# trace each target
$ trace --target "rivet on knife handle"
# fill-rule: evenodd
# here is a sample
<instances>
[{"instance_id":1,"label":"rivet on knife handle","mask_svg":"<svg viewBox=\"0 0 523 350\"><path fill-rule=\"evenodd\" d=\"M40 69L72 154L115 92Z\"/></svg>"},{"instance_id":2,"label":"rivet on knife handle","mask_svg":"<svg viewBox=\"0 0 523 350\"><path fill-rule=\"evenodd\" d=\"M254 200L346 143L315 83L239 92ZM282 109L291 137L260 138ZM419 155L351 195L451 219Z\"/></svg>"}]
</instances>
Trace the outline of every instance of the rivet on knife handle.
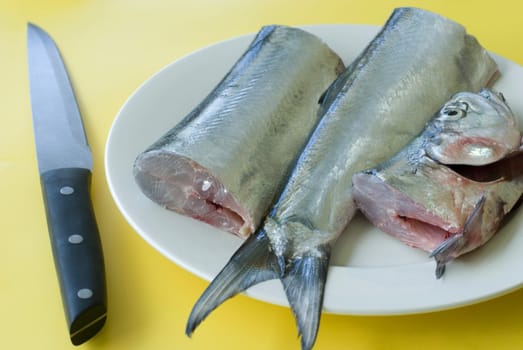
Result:
<instances>
[{"instance_id":1,"label":"rivet on knife handle","mask_svg":"<svg viewBox=\"0 0 523 350\"><path fill-rule=\"evenodd\" d=\"M41 173L42 190L45 202L48 226L54 255L55 265L60 283L62 297L72 343L78 345L89 339L103 327L106 319L106 298L104 265L100 239L96 222L89 194L90 174L89 169L71 168L62 168Z\"/></svg>"}]
</instances>

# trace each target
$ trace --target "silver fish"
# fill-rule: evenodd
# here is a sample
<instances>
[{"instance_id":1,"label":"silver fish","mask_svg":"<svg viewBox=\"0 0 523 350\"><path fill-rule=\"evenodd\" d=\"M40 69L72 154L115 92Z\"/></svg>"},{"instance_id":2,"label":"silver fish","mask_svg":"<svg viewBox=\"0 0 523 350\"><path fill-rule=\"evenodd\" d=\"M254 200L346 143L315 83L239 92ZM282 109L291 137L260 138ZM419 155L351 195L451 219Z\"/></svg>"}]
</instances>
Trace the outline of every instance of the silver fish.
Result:
<instances>
[{"instance_id":1,"label":"silver fish","mask_svg":"<svg viewBox=\"0 0 523 350\"><path fill-rule=\"evenodd\" d=\"M383 28L364 50L328 89L322 100L322 118L301 155L281 195L261 227L237 251L196 303L188 320L186 331L189 336L198 324L220 303L251 286L265 280L279 278L283 285L287 298L296 318L303 349L310 349L315 342L323 303L324 288L328 270L331 246L344 230L356 211L352 196L352 175L389 158L419 134L428 120L452 94L463 89L480 90L498 70L495 63L473 37L468 35L461 25L429 12L413 8L401 8L394 11Z\"/></svg>"},{"instance_id":2,"label":"silver fish","mask_svg":"<svg viewBox=\"0 0 523 350\"><path fill-rule=\"evenodd\" d=\"M134 166L134 176L143 193L158 204L182 214L187 215L243 237L253 232L269 209L281 189L293 163L319 119L317 112L321 95L330 84L345 68L341 59L317 37L301 29L283 26L266 26L261 29L243 55L210 94L178 124L136 158Z\"/></svg>"},{"instance_id":3,"label":"silver fish","mask_svg":"<svg viewBox=\"0 0 523 350\"><path fill-rule=\"evenodd\" d=\"M437 263L436 275L439 279L443 274L447 262L484 244L497 232L503 218L514 206L523 192L523 158L520 153L521 135L515 117L501 94L486 89L477 94L466 92L458 93L438 112L420 135L394 157L375 168L353 175L353 192L355 200L361 210L374 225L409 245L431 252Z\"/></svg>"}]
</instances>

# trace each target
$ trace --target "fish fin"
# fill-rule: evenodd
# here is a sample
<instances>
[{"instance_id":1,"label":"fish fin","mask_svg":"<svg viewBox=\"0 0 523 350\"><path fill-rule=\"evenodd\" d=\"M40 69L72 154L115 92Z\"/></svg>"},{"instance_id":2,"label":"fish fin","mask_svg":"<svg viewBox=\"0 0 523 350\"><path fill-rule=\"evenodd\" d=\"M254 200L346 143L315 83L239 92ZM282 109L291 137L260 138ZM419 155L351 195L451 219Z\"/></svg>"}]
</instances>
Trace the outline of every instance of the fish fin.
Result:
<instances>
[{"instance_id":1,"label":"fish fin","mask_svg":"<svg viewBox=\"0 0 523 350\"><path fill-rule=\"evenodd\" d=\"M445 240L437 247L432 251L429 257L435 259L437 264L435 273L437 279L441 278L445 271L446 262L447 263L454 259L454 253L457 252L466 245L471 231L473 231L474 227L478 222L480 220L486 198L483 194L475 204L471 213L466 220L462 231L458 234L452 236Z\"/></svg>"},{"instance_id":2,"label":"fish fin","mask_svg":"<svg viewBox=\"0 0 523 350\"><path fill-rule=\"evenodd\" d=\"M330 253L330 246L324 245L319 247L319 254L300 257L292 260L288 267L284 277L281 279L290 305L295 317L298 329L298 334L301 338L302 350L307 350L311 349L316 339L322 310L325 284L328 270Z\"/></svg>"},{"instance_id":3,"label":"fish fin","mask_svg":"<svg viewBox=\"0 0 523 350\"><path fill-rule=\"evenodd\" d=\"M269 240L264 231L259 230L248 238L233 255L227 264L213 280L197 301L190 314L186 327L186 335L191 336L195 329L207 316L212 311L226 300L245 290L251 286L264 281L272 279L279 278L282 274L276 257L269 248Z\"/></svg>"},{"instance_id":4,"label":"fish fin","mask_svg":"<svg viewBox=\"0 0 523 350\"><path fill-rule=\"evenodd\" d=\"M319 105L320 103L320 105L324 103L326 97L329 90L327 90L329 89L325 90L319 98L318 103Z\"/></svg>"},{"instance_id":5,"label":"fish fin","mask_svg":"<svg viewBox=\"0 0 523 350\"><path fill-rule=\"evenodd\" d=\"M435 275L437 279L441 278L445 272L446 268L446 264L452 260L451 253L455 251L457 247L461 246L461 242L463 239L463 234L459 233L450 237L442 242L439 246L434 249L429 256L429 258L435 258L436 264Z\"/></svg>"},{"instance_id":6,"label":"fish fin","mask_svg":"<svg viewBox=\"0 0 523 350\"><path fill-rule=\"evenodd\" d=\"M352 74L351 69L347 68L340 74L322 94L317 102L320 106L318 113L320 115L324 115L325 113L333 103L339 95L342 90L345 87L346 83Z\"/></svg>"}]
</instances>

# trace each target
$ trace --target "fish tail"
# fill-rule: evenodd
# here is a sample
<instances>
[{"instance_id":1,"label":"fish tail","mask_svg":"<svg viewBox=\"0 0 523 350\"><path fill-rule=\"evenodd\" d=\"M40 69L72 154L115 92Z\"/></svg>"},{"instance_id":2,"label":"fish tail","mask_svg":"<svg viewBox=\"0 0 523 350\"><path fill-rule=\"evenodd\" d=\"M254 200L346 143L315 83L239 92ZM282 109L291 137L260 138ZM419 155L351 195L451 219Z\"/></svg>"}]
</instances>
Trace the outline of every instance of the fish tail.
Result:
<instances>
[{"instance_id":1,"label":"fish tail","mask_svg":"<svg viewBox=\"0 0 523 350\"><path fill-rule=\"evenodd\" d=\"M226 265L210 284L195 304L190 314L186 327L186 334L190 337L196 328L207 316L212 311L226 300L245 290L251 286L267 280L278 278L282 275L278 261L275 255L269 248L269 239L263 230L259 230L246 240L234 254Z\"/></svg>"},{"instance_id":2,"label":"fish tail","mask_svg":"<svg viewBox=\"0 0 523 350\"><path fill-rule=\"evenodd\" d=\"M298 329L298 334L301 338L302 350L307 350L311 349L315 342L319 326L323 302L324 292L329 263L330 253L330 246L324 245L319 247L313 254L294 259L287 268L285 275L281 280L283 284L287 298L295 317Z\"/></svg>"}]
</instances>

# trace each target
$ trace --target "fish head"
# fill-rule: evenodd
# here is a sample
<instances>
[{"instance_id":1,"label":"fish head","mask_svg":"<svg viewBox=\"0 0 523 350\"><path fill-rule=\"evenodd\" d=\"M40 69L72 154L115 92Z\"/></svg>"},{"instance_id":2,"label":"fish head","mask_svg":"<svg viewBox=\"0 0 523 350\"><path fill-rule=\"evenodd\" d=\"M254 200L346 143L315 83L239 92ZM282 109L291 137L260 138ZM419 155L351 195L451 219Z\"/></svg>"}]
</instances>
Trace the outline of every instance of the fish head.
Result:
<instances>
[{"instance_id":1,"label":"fish head","mask_svg":"<svg viewBox=\"0 0 523 350\"><path fill-rule=\"evenodd\" d=\"M501 93L488 89L482 89L479 93L461 92L456 94L441 108L439 112L431 122L432 126L425 149L428 156L437 161L444 164L484 165L497 161L518 150L521 143L521 134L517 126L517 120Z\"/></svg>"}]
</instances>

